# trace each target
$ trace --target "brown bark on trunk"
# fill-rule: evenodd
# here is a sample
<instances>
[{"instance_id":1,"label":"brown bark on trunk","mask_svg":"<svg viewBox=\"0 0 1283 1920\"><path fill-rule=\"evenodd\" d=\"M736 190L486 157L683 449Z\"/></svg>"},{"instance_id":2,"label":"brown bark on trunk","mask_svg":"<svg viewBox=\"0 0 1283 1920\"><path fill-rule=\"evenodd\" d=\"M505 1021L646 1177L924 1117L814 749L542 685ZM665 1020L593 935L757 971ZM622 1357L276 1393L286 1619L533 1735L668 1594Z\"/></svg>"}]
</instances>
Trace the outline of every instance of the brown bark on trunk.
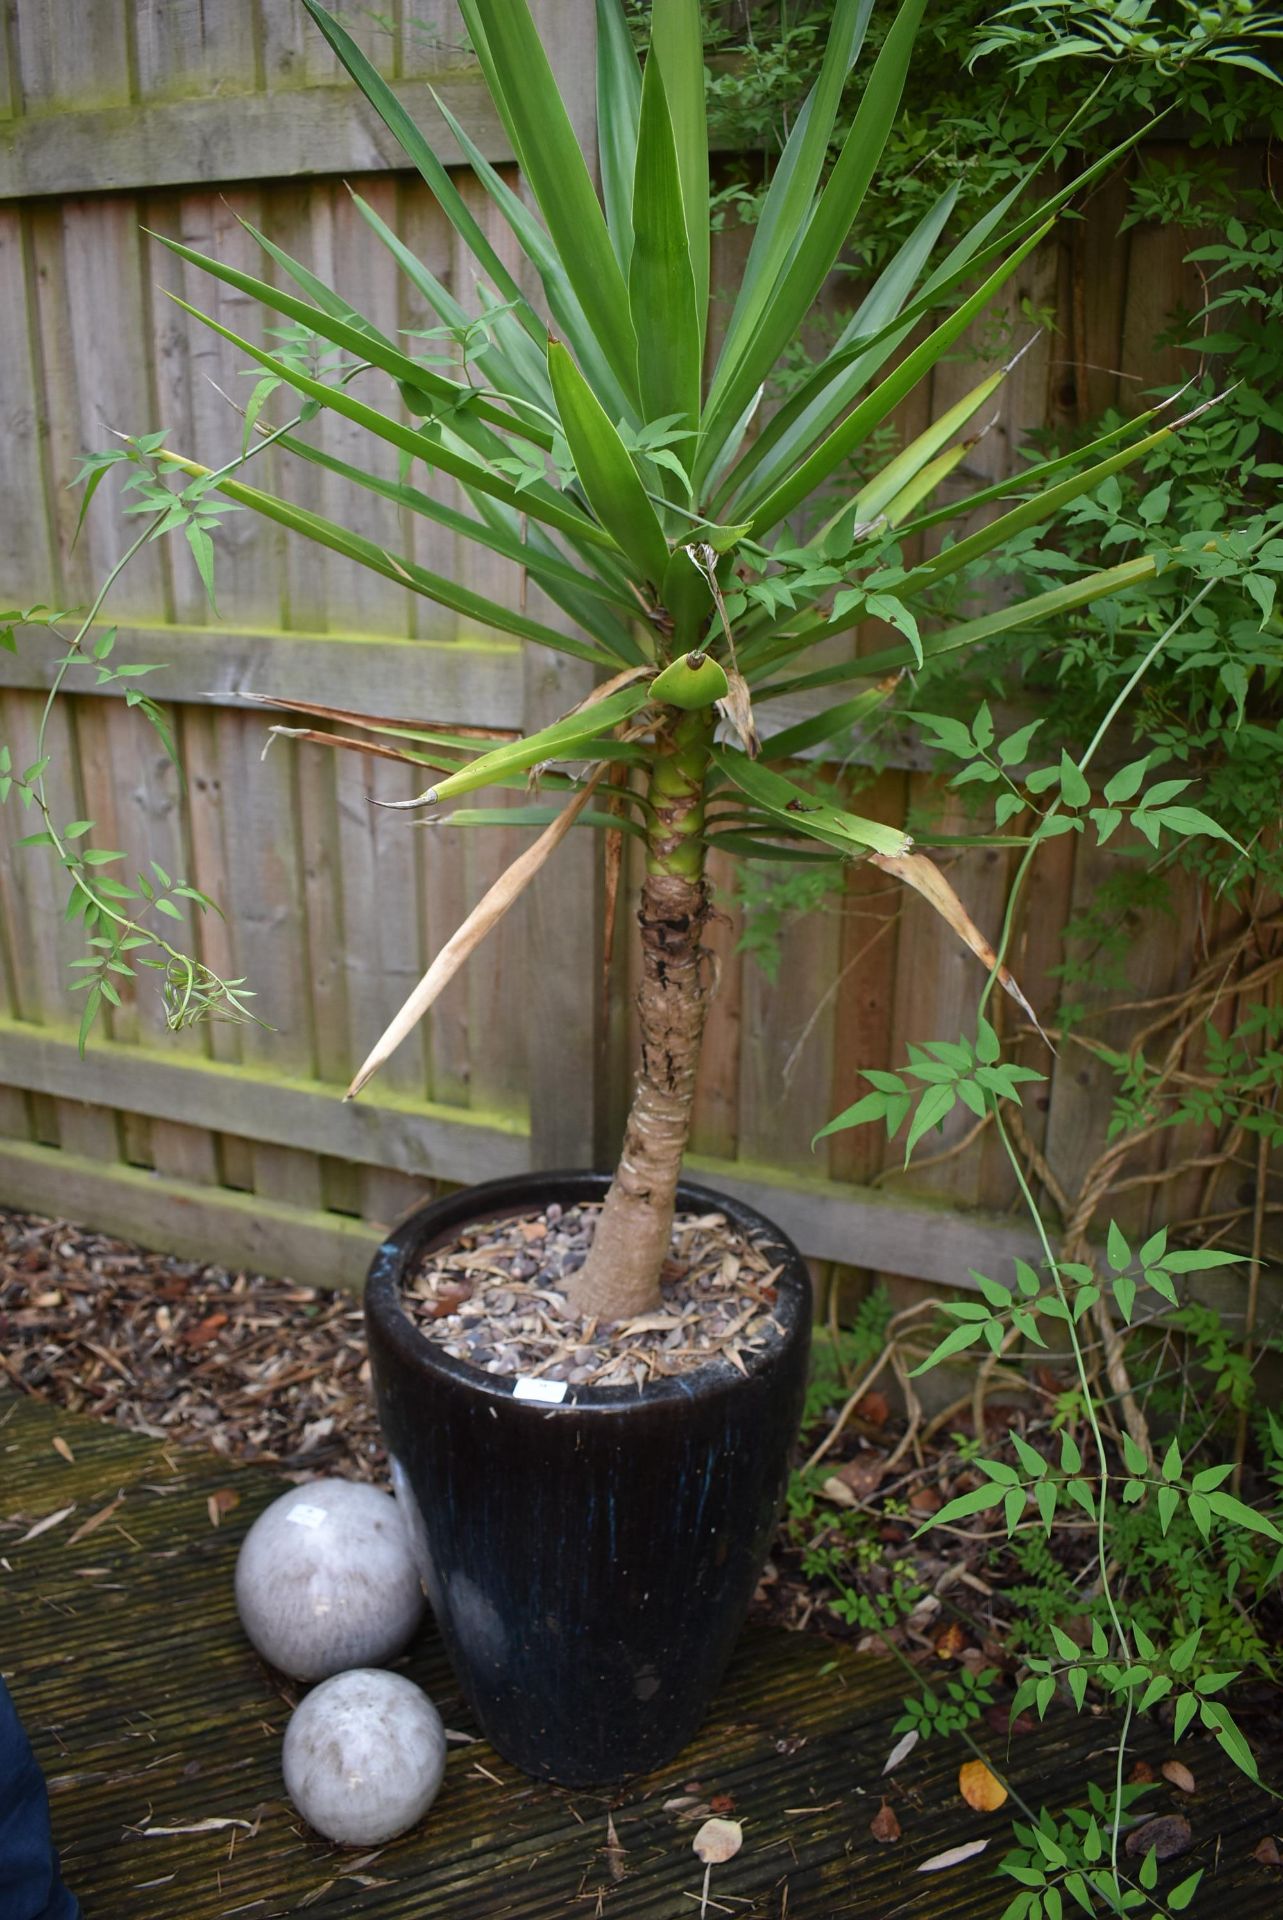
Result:
<instances>
[{"instance_id":1,"label":"brown bark on trunk","mask_svg":"<svg viewBox=\"0 0 1283 1920\"><path fill-rule=\"evenodd\" d=\"M703 979L701 935L709 910L706 882L669 874L651 874L644 883L639 911L643 951L643 976L638 998L641 1034L641 1060L620 1161L585 1264L566 1286L571 1309L610 1322L653 1310L660 1302L659 1274L669 1249L677 1183L689 1131L707 995Z\"/></svg>"}]
</instances>

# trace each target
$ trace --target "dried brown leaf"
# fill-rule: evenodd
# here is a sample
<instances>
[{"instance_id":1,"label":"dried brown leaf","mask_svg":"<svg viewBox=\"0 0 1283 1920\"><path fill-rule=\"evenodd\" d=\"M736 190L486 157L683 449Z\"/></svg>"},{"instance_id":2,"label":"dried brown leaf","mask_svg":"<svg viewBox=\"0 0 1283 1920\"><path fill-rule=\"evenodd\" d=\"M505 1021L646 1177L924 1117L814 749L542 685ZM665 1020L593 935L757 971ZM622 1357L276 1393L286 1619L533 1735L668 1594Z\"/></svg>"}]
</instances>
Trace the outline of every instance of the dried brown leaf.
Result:
<instances>
[{"instance_id":1,"label":"dried brown leaf","mask_svg":"<svg viewBox=\"0 0 1283 1920\"><path fill-rule=\"evenodd\" d=\"M983 1716L988 1725L1001 1735L1026 1735L1034 1732L1037 1724L1031 1716L1023 1711L1012 1719L1008 1706L996 1704L986 1709Z\"/></svg>"},{"instance_id":2,"label":"dried brown leaf","mask_svg":"<svg viewBox=\"0 0 1283 1920\"><path fill-rule=\"evenodd\" d=\"M151 1826L142 1829L142 1837L169 1837L235 1829L253 1830L254 1823L248 1820L236 1818L211 1818L202 1819L189 1824L169 1826Z\"/></svg>"},{"instance_id":3,"label":"dried brown leaf","mask_svg":"<svg viewBox=\"0 0 1283 1920\"><path fill-rule=\"evenodd\" d=\"M612 1816L608 1811L605 1853L607 1865L612 1880L616 1882L621 1881L626 1875L626 1851L620 1843Z\"/></svg>"},{"instance_id":4,"label":"dried brown leaf","mask_svg":"<svg viewBox=\"0 0 1283 1920\"><path fill-rule=\"evenodd\" d=\"M621 1337L641 1334L649 1332L671 1332L679 1330L683 1323L680 1316L660 1312L654 1314L642 1315L621 1325L617 1330L617 1335Z\"/></svg>"},{"instance_id":5,"label":"dried brown leaf","mask_svg":"<svg viewBox=\"0 0 1283 1920\"><path fill-rule=\"evenodd\" d=\"M427 972L377 1042L350 1085L345 1098L352 1099L398 1047L480 943L516 901L566 835L587 804L606 769L601 766L538 839L507 868L437 954Z\"/></svg>"},{"instance_id":6,"label":"dried brown leaf","mask_svg":"<svg viewBox=\"0 0 1283 1920\"><path fill-rule=\"evenodd\" d=\"M71 1447L61 1435L53 1437L51 1444L54 1450L69 1464L74 1464L75 1457Z\"/></svg>"},{"instance_id":7,"label":"dried brown leaf","mask_svg":"<svg viewBox=\"0 0 1283 1920\"><path fill-rule=\"evenodd\" d=\"M288 699L250 692L242 692L236 698L253 704L303 713L361 727L407 729L448 732L459 737L501 741L515 740L521 737L518 729L463 725L453 720L437 722L431 719L372 715L292 698ZM321 735L322 740L333 736Z\"/></svg>"},{"instance_id":8,"label":"dried brown leaf","mask_svg":"<svg viewBox=\"0 0 1283 1920\"><path fill-rule=\"evenodd\" d=\"M962 1797L973 1810L980 1812L991 1812L1002 1806L1008 1798L1008 1790L982 1760L972 1759L960 1767L958 1784Z\"/></svg>"},{"instance_id":9,"label":"dried brown leaf","mask_svg":"<svg viewBox=\"0 0 1283 1920\"><path fill-rule=\"evenodd\" d=\"M87 1518L71 1535L66 1544L72 1546L95 1531L116 1513L124 1503L124 1495L118 1495L114 1500Z\"/></svg>"},{"instance_id":10,"label":"dried brown leaf","mask_svg":"<svg viewBox=\"0 0 1283 1920\"><path fill-rule=\"evenodd\" d=\"M1191 1795L1197 1790L1194 1776L1188 1767L1178 1760L1171 1760L1162 1765L1161 1772L1164 1778L1181 1792Z\"/></svg>"},{"instance_id":11,"label":"dried brown leaf","mask_svg":"<svg viewBox=\"0 0 1283 1920\"><path fill-rule=\"evenodd\" d=\"M365 756L414 765L434 771L453 771L457 763L425 758L421 753L400 750L372 740L359 740L314 729L275 725L268 730L273 738L289 739L320 745L331 749L355 752Z\"/></svg>"},{"instance_id":12,"label":"dried brown leaf","mask_svg":"<svg viewBox=\"0 0 1283 1920\"><path fill-rule=\"evenodd\" d=\"M211 1526L218 1527L221 1523L223 1516L231 1511L239 1504L240 1494L229 1488L221 1488L210 1494L207 1501L207 1510Z\"/></svg>"},{"instance_id":13,"label":"dried brown leaf","mask_svg":"<svg viewBox=\"0 0 1283 1920\"><path fill-rule=\"evenodd\" d=\"M728 693L716 704L736 735L743 750L749 759L757 759L761 750L759 737L757 733L748 686L741 674L732 667L726 667Z\"/></svg>"},{"instance_id":14,"label":"dried brown leaf","mask_svg":"<svg viewBox=\"0 0 1283 1920\"><path fill-rule=\"evenodd\" d=\"M875 1428L880 1428L885 1426L890 1417L891 1409L887 1398L880 1390L872 1389L864 1394L853 1409L853 1418Z\"/></svg>"},{"instance_id":15,"label":"dried brown leaf","mask_svg":"<svg viewBox=\"0 0 1283 1920\"><path fill-rule=\"evenodd\" d=\"M900 1840L902 1831L900 1824L893 1810L884 1800L879 1810L870 1822L869 1831L873 1838L884 1845Z\"/></svg>"},{"instance_id":16,"label":"dried brown leaf","mask_svg":"<svg viewBox=\"0 0 1283 1920\"><path fill-rule=\"evenodd\" d=\"M1135 1829L1126 1837L1125 1848L1130 1857L1143 1858L1152 1848L1158 1861L1162 1862L1180 1856L1188 1850L1192 1843L1192 1831L1189 1821L1182 1815L1165 1815L1154 1819Z\"/></svg>"},{"instance_id":17,"label":"dried brown leaf","mask_svg":"<svg viewBox=\"0 0 1283 1920\"><path fill-rule=\"evenodd\" d=\"M876 1489L887 1472L888 1460L884 1454L870 1452L861 1454L839 1466L834 1477L843 1484L859 1499L867 1499Z\"/></svg>"},{"instance_id":18,"label":"dried brown leaf","mask_svg":"<svg viewBox=\"0 0 1283 1920\"><path fill-rule=\"evenodd\" d=\"M897 855L871 853L870 859L874 865L898 878L922 896L945 920L984 965L992 971L997 963L994 949L975 924L945 874L926 855L911 852ZM1047 1040L1033 1009L1005 964L997 970L998 980L1008 994L1020 1007L1042 1037Z\"/></svg>"},{"instance_id":19,"label":"dried brown leaf","mask_svg":"<svg viewBox=\"0 0 1283 1920\"><path fill-rule=\"evenodd\" d=\"M1251 1857L1261 1865L1277 1868L1283 1865L1283 1855L1273 1837L1265 1836L1253 1850Z\"/></svg>"},{"instance_id":20,"label":"dried brown leaf","mask_svg":"<svg viewBox=\"0 0 1283 1920\"><path fill-rule=\"evenodd\" d=\"M181 1337L184 1344L190 1347L205 1345L217 1335L228 1323L229 1315L224 1312L216 1312L207 1316L198 1323L184 1331Z\"/></svg>"}]
</instances>

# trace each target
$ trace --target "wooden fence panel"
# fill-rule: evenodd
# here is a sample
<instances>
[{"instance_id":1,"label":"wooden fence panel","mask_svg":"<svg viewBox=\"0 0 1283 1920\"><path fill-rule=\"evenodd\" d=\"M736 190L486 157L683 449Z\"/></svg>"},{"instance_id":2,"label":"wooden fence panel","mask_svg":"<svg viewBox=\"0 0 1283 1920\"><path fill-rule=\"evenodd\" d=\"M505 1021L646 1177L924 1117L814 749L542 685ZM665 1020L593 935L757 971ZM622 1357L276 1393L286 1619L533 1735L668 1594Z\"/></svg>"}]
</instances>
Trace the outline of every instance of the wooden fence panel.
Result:
<instances>
[{"instance_id":1,"label":"wooden fence panel","mask_svg":"<svg viewBox=\"0 0 1283 1920\"><path fill-rule=\"evenodd\" d=\"M181 538L140 554L106 607L119 664L167 663L151 684L170 715L188 783L115 690L86 683L53 714L63 809L96 819L98 842L192 880L228 909L182 928L209 967L248 979L269 1029L218 1024L171 1036L150 974L126 990L81 1063L65 963L75 950L56 869L12 845L28 820L0 815L0 1200L65 1210L186 1252L354 1282L384 1222L433 1185L608 1155L622 1112L634 927L620 912L609 1007L601 997L602 892L597 841L577 832L360 1103L341 1105L339 1092L441 944L530 835L505 826L448 835L372 803L412 796L418 773L314 745L268 744L273 715L240 699L251 691L440 721L531 728L567 709L588 684L578 664L546 659L292 539L249 513L229 513L218 539L217 614ZM68 489L84 451L109 446L112 430L161 427L208 462L236 454L253 385L239 353L166 298L166 288L258 343L265 316L250 300L176 259L148 229L280 281L243 220L348 292L391 336L434 323L345 190L344 175L471 311L478 305L469 265L443 215L290 0L18 0L0 97L0 603L86 603L133 535L113 475L75 543L79 498ZM715 856L717 994L709 1017L691 1166L772 1211L815 1258L938 1288L1036 1249L991 1136L905 1175L877 1129L839 1135L812 1155L812 1132L861 1093L860 1067L898 1065L907 1042L954 1037L973 1009L982 971L922 907L868 867L784 933L778 986L739 947L744 912L727 862ZM1140 228L1119 242L1122 184L1109 182L1066 239L1031 257L994 314L893 418L902 438L920 431L1033 331L1029 313L1057 312L1009 381L954 487L1018 470L1024 432L1076 419L1174 370L1148 350L1160 316L1186 293L1179 237ZM419 119L433 120L427 85L440 85L485 153L517 184L506 137L483 98L450 0L390 0L384 15L350 13L347 24ZM260 457L260 481L512 605L526 588L508 565L309 463L272 449ZM1022 984L1044 1007L1067 908L1092 896L1097 868L1070 839L1052 844L1035 875L1013 949ZM1103 1087L1067 1052L1029 1106L1029 1132L1071 1179L1102 1131ZM581 139L592 142L593 0L538 0ZM33 750L54 653L28 635L16 656L0 649L0 731L19 759ZM940 800L922 751L902 742L875 777L853 765L856 805L892 822ZM977 921L996 934L1008 870L1002 857L965 852L949 871ZM329 416L315 429L328 452L398 474L397 456ZM1183 977L1164 932L1147 933L1138 975L1155 988ZM459 183L498 252L520 269L512 236L473 180ZM716 276L733 285L744 239L715 236ZM957 1147L971 1123L961 1110L932 1151ZM418 471L414 482L459 507L456 487ZM281 390L263 418L286 420L292 396ZM1020 1057L1045 1065L1041 1043L1024 1037ZM838 651L883 644L871 627Z\"/></svg>"}]
</instances>

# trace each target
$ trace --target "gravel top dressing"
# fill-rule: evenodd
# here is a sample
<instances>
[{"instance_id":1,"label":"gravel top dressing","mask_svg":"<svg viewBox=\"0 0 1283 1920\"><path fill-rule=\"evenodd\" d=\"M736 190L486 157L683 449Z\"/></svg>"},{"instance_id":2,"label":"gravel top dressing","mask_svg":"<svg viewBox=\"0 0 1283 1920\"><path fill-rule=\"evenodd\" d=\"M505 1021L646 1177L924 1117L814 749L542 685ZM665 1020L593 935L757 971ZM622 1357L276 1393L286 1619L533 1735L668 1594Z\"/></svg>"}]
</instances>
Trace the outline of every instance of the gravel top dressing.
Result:
<instances>
[{"instance_id":1,"label":"gravel top dressing","mask_svg":"<svg viewBox=\"0 0 1283 1920\"><path fill-rule=\"evenodd\" d=\"M664 1271L662 1308L634 1319L609 1323L569 1313L562 1287L565 1277L583 1265L601 1209L598 1202L563 1209L554 1202L543 1212L476 1223L448 1244L428 1250L407 1284L402 1305L417 1327L451 1354L488 1372L577 1385L643 1387L647 1382L718 1362L746 1374L784 1332L774 1317L779 1267L720 1213L678 1214Z\"/></svg>"}]
</instances>

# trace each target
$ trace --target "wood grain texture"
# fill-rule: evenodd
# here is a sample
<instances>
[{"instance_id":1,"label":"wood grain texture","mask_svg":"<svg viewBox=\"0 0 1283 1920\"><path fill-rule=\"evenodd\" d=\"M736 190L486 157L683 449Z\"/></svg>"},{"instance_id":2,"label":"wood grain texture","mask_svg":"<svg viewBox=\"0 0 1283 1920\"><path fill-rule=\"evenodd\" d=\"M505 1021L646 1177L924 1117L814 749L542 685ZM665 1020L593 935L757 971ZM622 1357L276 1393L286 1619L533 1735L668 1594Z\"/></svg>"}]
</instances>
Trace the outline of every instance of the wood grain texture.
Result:
<instances>
[{"instance_id":1,"label":"wood grain texture","mask_svg":"<svg viewBox=\"0 0 1283 1920\"><path fill-rule=\"evenodd\" d=\"M898 883L864 861L851 864L841 904L841 942L835 979L834 1064L830 1117L842 1112L869 1090L861 1075L862 1069L893 1070L898 1063L891 1055L892 1036L887 1011L892 1004L899 965L899 927L906 896ZM890 1150L881 1125L849 1129L831 1137L827 1144L828 1170L833 1177L866 1182L886 1165ZM859 794L855 804L872 818L902 825L906 806L906 781L900 773L887 772Z\"/></svg>"},{"instance_id":2,"label":"wood grain texture","mask_svg":"<svg viewBox=\"0 0 1283 1920\"><path fill-rule=\"evenodd\" d=\"M135 188L396 171L409 165L389 131L351 86L320 85L266 93L151 100L140 105L90 104L69 112L18 117L0 123L0 200L120 191ZM473 75L443 74L436 89L488 158L496 162L512 159L510 146L486 93ZM424 81L408 81L395 86L399 99L447 161L461 157Z\"/></svg>"},{"instance_id":3,"label":"wood grain texture","mask_svg":"<svg viewBox=\"0 0 1283 1920\"><path fill-rule=\"evenodd\" d=\"M893 1066L903 1062L907 1045L936 1040L952 1042L975 1033L975 1012L986 975L981 963L926 902L915 894L906 898L900 914L893 1013ZM975 1116L960 1102L940 1127L924 1137L907 1172L894 1176L897 1190L953 1196L966 1204L979 1198L979 1155L975 1143L957 1152L976 1124ZM944 848L928 850L950 881L974 923L992 943L999 937L1007 885L1006 860L997 849L965 849L955 852ZM915 778L911 783L912 802L946 834L964 834L973 830L960 795L929 787ZM899 1166L903 1153L893 1148L888 1163Z\"/></svg>"},{"instance_id":4,"label":"wood grain texture","mask_svg":"<svg viewBox=\"0 0 1283 1920\"><path fill-rule=\"evenodd\" d=\"M137 93L145 100L154 96L200 97L233 95L256 83L255 7L243 5L209 5L207 0L142 0L133 14L134 60Z\"/></svg>"},{"instance_id":5,"label":"wood grain texture","mask_svg":"<svg viewBox=\"0 0 1283 1920\"><path fill-rule=\"evenodd\" d=\"M129 55L131 0L96 0L88 8L76 0L42 0L42 4L17 7L10 42L16 60L12 81L16 112L41 119L61 108L84 110L125 106L132 93Z\"/></svg>"},{"instance_id":6,"label":"wood grain texture","mask_svg":"<svg viewBox=\"0 0 1283 1920\"><path fill-rule=\"evenodd\" d=\"M391 714L413 722L509 728L520 725L520 646L507 642L444 643L351 632L332 637L314 632L243 630L220 624L215 635L204 628L158 623L121 627L113 656L116 665L161 663L152 683L157 698L186 703L209 701L231 707L247 692L285 700L292 696L335 706L350 706L354 698L365 711ZM54 675L54 651L33 632L15 655L0 650L0 687L35 690L48 687ZM118 682L101 688L77 669L76 688L94 696L120 697ZM288 724L289 714L269 716Z\"/></svg>"},{"instance_id":7,"label":"wood grain texture","mask_svg":"<svg viewBox=\"0 0 1283 1920\"><path fill-rule=\"evenodd\" d=\"M433 1816L388 1845L354 1898L340 1877L353 1861L300 1836L280 1789L281 1695L238 1627L228 1570L251 1523L285 1485L278 1471L235 1463L207 1448L174 1446L28 1399L6 1407L7 1505L33 1522L74 1503L74 1517L15 1547L6 1579L6 1674L51 1788L53 1835L88 1910L134 1920L223 1920L238 1907L274 1916L359 1911L365 1920L557 1920L610 1895L600 1800L523 1779L484 1742L453 1746ZM912 1807L901 1844L879 1847L865 1833L906 1691L900 1665L819 1635L750 1626L738 1644L707 1722L679 1761L612 1795L613 1821L625 1852L630 1920L657 1920L698 1908L699 1864L663 1802L683 1779L713 1780L754 1811L753 1842L714 1872L711 1904L798 1920L848 1920L851 1913L896 1913L898 1920L988 1920L995 1908L991 1851L940 1874L914 1870L958 1841L957 1751L944 1741L922 1742L891 1789ZM1215 1866L1217 1893L1240 1920L1275 1920L1278 1893L1252 1851L1277 1824L1276 1806L1212 1746L1198 1752L1198 1817L1189 1867ZM1069 1804L1100 1771L1100 1745L1115 1742L1118 1722L1054 1714L1019 1741L1020 1771L1051 1805ZM465 1734L476 1730L436 1633L428 1626L407 1653L407 1674ZM138 1816L138 1727L147 1728L153 1837L120 1842ZM126 1507L91 1538L100 1581L82 1578L88 1545L68 1550L76 1526L123 1495ZM261 1808L254 1841L201 1827L213 1809L236 1818ZM1159 1731L1136 1735L1136 1752L1157 1763L1165 1750ZM1277 1743L1262 1749L1262 1775L1271 1779ZM217 1531L209 1526L212 1495L227 1509ZM57 1610L57 1659L50 1655L49 1615ZM51 1443L64 1437L70 1463Z\"/></svg>"},{"instance_id":8,"label":"wood grain texture","mask_svg":"<svg viewBox=\"0 0 1283 1920\"><path fill-rule=\"evenodd\" d=\"M601 851L596 835L573 831L527 890L518 911L522 917L522 956L510 990L528 1010L525 1023L532 1137L536 1163L550 1167L594 1165L601 1150L614 1154L618 1142L600 1142L599 987L601 968ZM532 732L570 710L587 691L592 677L579 663L559 656L538 656L532 650L527 659L525 729Z\"/></svg>"},{"instance_id":9,"label":"wood grain texture","mask_svg":"<svg viewBox=\"0 0 1283 1920\"><path fill-rule=\"evenodd\" d=\"M242 1058L248 1062L273 1061L278 1068L306 1076L314 1073L314 1017L308 990L309 965L298 836L294 762L280 751L263 756L267 728L258 716L224 713L219 716L219 753L230 802L225 821L227 868L226 910L232 926L237 968L257 997L253 1006L266 1025L247 1024L241 1031ZM321 1203L321 1173L316 1157L285 1144L263 1144L255 1150L255 1191L290 1205L316 1209Z\"/></svg>"},{"instance_id":10,"label":"wood grain texture","mask_svg":"<svg viewBox=\"0 0 1283 1920\"><path fill-rule=\"evenodd\" d=\"M825 1163L812 1153L811 1139L833 1114L833 982L838 971L841 934L839 874L836 891L811 912L791 916L780 934L777 977L773 980L760 960L747 956L743 964L741 998L744 1052L740 1064L738 1141L741 1156L807 1174Z\"/></svg>"},{"instance_id":11,"label":"wood grain texture","mask_svg":"<svg viewBox=\"0 0 1283 1920\"><path fill-rule=\"evenodd\" d=\"M199 1126L273 1144L286 1138L307 1151L416 1176L457 1182L527 1170L532 1161L521 1114L452 1108L376 1086L359 1101L343 1102L341 1086L286 1076L275 1062L250 1066L206 1060L162 1045L95 1039L81 1061L73 1032L0 1015L0 1056L10 1085L158 1116L181 1126Z\"/></svg>"},{"instance_id":12,"label":"wood grain texture","mask_svg":"<svg viewBox=\"0 0 1283 1920\"><path fill-rule=\"evenodd\" d=\"M372 1225L260 1195L187 1183L86 1154L0 1140L0 1203L70 1220L92 1222L102 1230L163 1247L181 1258L218 1261L235 1269L295 1277L306 1284L359 1288L380 1237Z\"/></svg>"}]
</instances>

